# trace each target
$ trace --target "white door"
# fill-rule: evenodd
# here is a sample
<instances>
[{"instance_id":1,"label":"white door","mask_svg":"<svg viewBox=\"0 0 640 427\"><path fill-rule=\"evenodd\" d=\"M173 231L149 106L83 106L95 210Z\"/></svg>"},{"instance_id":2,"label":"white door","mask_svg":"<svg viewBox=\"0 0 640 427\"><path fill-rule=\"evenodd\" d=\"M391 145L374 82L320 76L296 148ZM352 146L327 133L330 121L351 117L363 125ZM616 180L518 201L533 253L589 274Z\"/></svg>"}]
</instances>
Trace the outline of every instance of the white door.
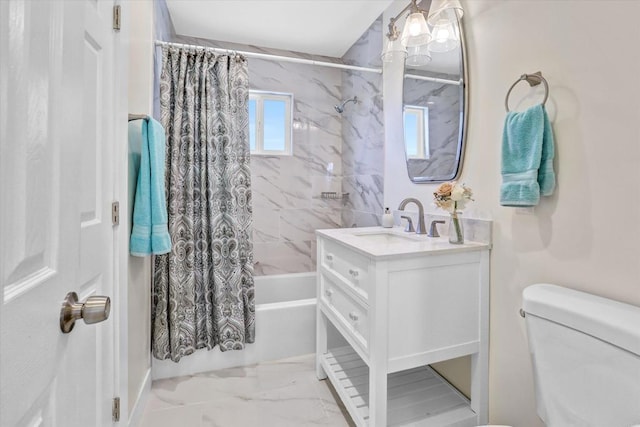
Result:
<instances>
[{"instance_id":1,"label":"white door","mask_svg":"<svg viewBox=\"0 0 640 427\"><path fill-rule=\"evenodd\" d=\"M114 61L118 39L112 28L113 0L1 0L0 7L0 280L4 298L0 306L0 379L1 383L0 426L47 426L84 427L113 425L111 409L114 394L114 316L101 323L86 325L80 318L70 333L62 334L59 322L61 303L68 292L76 291L81 301L92 295L114 296L114 228L111 222L111 204L114 198L114 134L116 103Z\"/></svg>"}]
</instances>

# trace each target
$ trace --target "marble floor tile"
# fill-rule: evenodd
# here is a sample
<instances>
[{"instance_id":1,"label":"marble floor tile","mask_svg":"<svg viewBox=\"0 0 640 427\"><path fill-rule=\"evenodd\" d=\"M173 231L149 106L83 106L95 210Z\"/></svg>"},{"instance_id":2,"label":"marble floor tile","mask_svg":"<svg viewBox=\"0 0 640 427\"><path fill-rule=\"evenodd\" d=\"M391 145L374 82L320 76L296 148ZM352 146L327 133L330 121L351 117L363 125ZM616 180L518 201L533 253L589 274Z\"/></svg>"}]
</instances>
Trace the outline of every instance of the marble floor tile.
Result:
<instances>
[{"instance_id":1,"label":"marble floor tile","mask_svg":"<svg viewBox=\"0 0 640 427\"><path fill-rule=\"evenodd\" d=\"M202 427L203 410L203 405L187 405L183 406L178 406L156 411L150 411L146 410L139 427L164 427L187 426Z\"/></svg>"},{"instance_id":2,"label":"marble floor tile","mask_svg":"<svg viewBox=\"0 0 640 427\"><path fill-rule=\"evenodd\" d=\"M354 425L337 402L326 381L318 381L315 376L314 354L238 368L232 368L189 376L155 381L139 427L162 427L169 426L192 427L240 427L249 426L278 427L323 426L348 427Z\"/></svg>"}]
</instances>

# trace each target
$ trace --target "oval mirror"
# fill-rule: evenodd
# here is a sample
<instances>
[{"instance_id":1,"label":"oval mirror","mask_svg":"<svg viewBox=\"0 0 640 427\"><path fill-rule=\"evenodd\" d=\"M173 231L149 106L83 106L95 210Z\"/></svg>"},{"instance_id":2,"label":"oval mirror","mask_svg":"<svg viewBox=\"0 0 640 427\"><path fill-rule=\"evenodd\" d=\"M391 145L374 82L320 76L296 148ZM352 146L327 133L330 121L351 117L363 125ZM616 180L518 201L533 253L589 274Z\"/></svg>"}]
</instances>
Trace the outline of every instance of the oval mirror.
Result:
<instances>
[{"instance_id":1,"label":"oval mirror","mask_svg":"<svg viewBox=\"0 0 640 427\"><path fill-rule=\"evenodd\" d=\"M448 18L431 28L433 40L428 46L413 52L409 50L405 63L403 87L404 130L405 152L409 177L413 183L429 183L456 180L462 169L466 130L467 84L465 60L466 56L464 38L460 20L453 10L442 13Z\"/></svg>"}]
</instances>

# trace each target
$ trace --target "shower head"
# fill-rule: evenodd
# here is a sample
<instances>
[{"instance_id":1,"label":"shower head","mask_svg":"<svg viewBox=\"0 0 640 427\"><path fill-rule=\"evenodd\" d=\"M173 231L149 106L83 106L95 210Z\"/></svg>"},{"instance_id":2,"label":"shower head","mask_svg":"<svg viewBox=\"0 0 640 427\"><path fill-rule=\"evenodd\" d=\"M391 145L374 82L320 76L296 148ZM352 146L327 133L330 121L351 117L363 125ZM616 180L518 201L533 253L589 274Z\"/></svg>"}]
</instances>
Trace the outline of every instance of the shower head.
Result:
<instances>
[{"instance_id":1,"label":"shower head","mask_svg":"<svg viewBox=\"0 0 640 427\"><path fill-rule=\"evenodd\" d=\"M336 111L336 112L340 113L340 114L344 112L344 108L347 103L350 102L354 102L352 103L356 104L359 102L356 95L353 98L346 100L340 105L335 105L334 108Z\"/></svg>"}]
</instances>

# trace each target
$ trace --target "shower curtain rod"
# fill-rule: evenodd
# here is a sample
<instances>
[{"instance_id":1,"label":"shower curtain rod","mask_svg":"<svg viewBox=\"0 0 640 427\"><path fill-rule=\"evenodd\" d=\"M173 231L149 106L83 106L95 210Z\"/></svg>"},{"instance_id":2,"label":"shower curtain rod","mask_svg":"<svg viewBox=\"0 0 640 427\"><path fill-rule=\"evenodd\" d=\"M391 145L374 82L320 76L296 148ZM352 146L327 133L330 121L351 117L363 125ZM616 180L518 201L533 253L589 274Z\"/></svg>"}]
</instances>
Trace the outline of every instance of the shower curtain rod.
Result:
<instances>
[{"instance_id":1,"label":"shower curtain rod","mask_svg":"<svg viewBox=\"0 0 640 427\"><path fill-rule=\"evenodd\" d=\"M375 68L362 67L336 63L299 58L277 55L235 50L202 46L169 42L167 42L156 40L155 44L161 46L172 46L186 48L198 48L220 53L225 53L229 54L236 53L251 58L271 60L277 60L287 62L315 65L351 70L381 74L383 69Z\"/></svg>"},{"instance_id":2,"label":"shower curtain rod","mask_svg":"<svg viewBox=\"0 0 640 427\"><path fill-rule=\"evenodd\" d=\"M452 80L440 78L425 76L409 74L405 74L404 78L429 81L439 83L455 85L461 85L461 81L459 80Z\"/></svg>"},{"instance_id":3,"label":"shower curtain rod","mask_svg":"<svg viewBox=\"0 0 640 427\"><path fill-rule=\"evenodd\" d=\"M374 68L362 67L336 63L284 56L245 51L239 51L235 50L203 46L162 41L156 40L155 44L159 46L172 46L184 48L195 48L208 50L219 53L225 53L230 54L234 53L253 58L269 60L278 60L286 62L323 66L344 69L382 74L382 68ZM426 76L406 74L404 78L409 78L447 84L460 85L460 81L451 80Z\"/></svg>"}]
</instances>

